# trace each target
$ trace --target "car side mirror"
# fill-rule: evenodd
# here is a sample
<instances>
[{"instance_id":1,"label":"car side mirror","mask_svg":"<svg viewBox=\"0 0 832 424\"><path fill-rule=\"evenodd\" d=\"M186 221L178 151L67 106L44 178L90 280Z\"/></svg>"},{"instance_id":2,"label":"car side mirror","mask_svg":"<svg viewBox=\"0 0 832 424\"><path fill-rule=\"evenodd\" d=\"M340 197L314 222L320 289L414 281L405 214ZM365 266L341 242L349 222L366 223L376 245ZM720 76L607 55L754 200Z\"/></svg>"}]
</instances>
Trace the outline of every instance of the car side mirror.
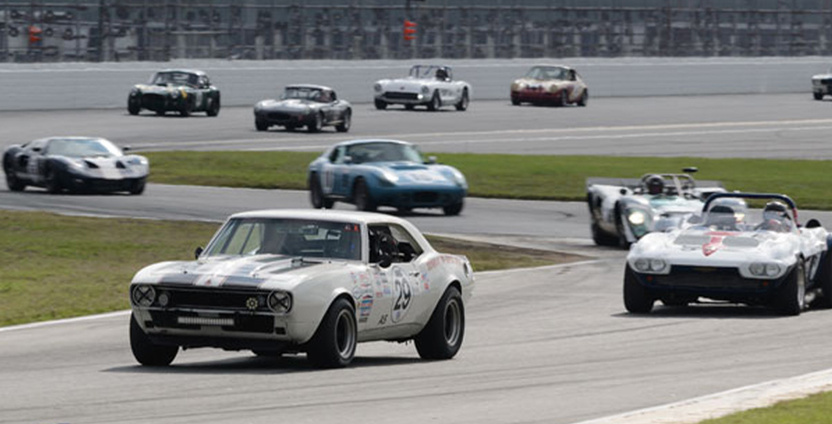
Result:
<instances>
[{"instance_id":1,"label":"car side mirror","mask_svg":"<svg viewBox=\"0 0 832 424\"><path fill-rule=\"evenodd\" d=\"M194 252L195 259L199 259L199 258L204 251L204 247L200 246L196 248Z\"/></svg>"},{"instance_id":2,"label":"car side mirror","mask_svg":"<svg viewBox=\"0 0 832 424\"><path fill-rule=\"evenodd\" d=\"M122 149L123 152L127 152L132 150L132 147L129 145L125 146Z\"/></svg>"},{"instance_id":3,"label":"car side mirror","mask_svg":"<svg viewBox=\"0 0 832 424\"><path fill-rule=\"evenodd\" d=\"M620 192L621 195L626 195L627 193L627 189L625 188L621 188L619 192Z\"/></svg>"},{"instance_id":4,"label":"car side mirror","mask_svg":"<svg viewBox=\"0 0 832 424\"><path fill-rule=\"evenodd\" d=\"M34 152L38 152L38 153L42 151L42 148L39 147L36 147L32 148L33 153Z\"/></svg>"},{"instance_id":5,"label":"car side mirror","mask_svg":"<svg viewBox=\"0 0 832 424\"><path fill-rule=\"evenodd\" d=\"M345 156L343 160L343 163L348 164L352 164L353 162L353 158L350 156Z\"/></svg>"},{"instance_id":6,"label":"car side mirror","mask_svg":"<svg viewBox=\"0 0 832 424\"><path fill-rule=\"evenodd\" d=\"M430 164L436 164L437 162L437 157L435 156L429 156L427 162L425 163Z\"/></svg>"}]
</instances>

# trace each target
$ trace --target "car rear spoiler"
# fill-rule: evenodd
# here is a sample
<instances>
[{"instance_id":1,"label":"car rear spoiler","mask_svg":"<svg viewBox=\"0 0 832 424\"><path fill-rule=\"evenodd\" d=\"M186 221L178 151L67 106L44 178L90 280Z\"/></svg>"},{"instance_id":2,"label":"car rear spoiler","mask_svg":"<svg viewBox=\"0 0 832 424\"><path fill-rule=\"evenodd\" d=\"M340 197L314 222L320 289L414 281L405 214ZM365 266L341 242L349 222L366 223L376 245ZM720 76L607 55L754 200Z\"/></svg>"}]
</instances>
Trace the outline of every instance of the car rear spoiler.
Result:
<instances>
[{"instance_id":1,"label":"car rear spoiler","mask_svg":"<svg viewBox=\"0 0 832 424\"><path fill-rule=\"evenodd\" d=\"M769 193L757 193L726 192L722 193L716 193L708 197L703 206L702 213L707 212L713 201L722 198L731 198L754 199L763 200L765 199L778 200L782 201L792 209L795 223L799 225L798 220L798 211L795 202L789 197L783 194Z\"/></svg>"}]
</instances>

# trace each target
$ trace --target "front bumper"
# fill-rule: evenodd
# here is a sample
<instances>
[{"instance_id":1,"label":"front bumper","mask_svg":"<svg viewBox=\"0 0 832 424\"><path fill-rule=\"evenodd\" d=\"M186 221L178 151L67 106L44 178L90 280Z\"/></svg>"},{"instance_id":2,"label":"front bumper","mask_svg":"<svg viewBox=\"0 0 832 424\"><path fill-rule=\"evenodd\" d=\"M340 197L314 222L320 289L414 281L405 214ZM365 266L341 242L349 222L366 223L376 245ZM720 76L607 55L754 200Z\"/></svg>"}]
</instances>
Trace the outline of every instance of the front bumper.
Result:
<instances>
[{"instance_id":1,"label":"front bumper","mask_svg":"<svg viewBox=\"0 0 832 424\"><path fill-rule=\"evenodd\" d=\"M141 108L150 110L155 112L178 111L184 107L184 98L180 96L175 98L169 95L165 94L146 93L137 95L139 103Z\"/></svg>"},{"instance_id":2,"label":"front bumper","mask_svg":"<svg viewBox=\"0 0 832 424\"><path fill-rule=\"evenodd\" d=\"M421 105L427 104L430 102L431 98L420 93L402 92L384 92L379 95L374 96L376 100L380 100L390 104L398 104Z\"/></svg>"},{"instance_id":3,"label":"front bumper","mask_svg":"<svg viewBox=\"0 0 832 424\"><path fill-rule=\"evenodd\" d=\"M138 185L145 182L147 176L133 178L113 179L98 178L68 173L63 178L61 183L63 187L72 191L87 192L100 192L98 193L129 191Z\"/></svg>"},{"instance_id":4,"label":"front bumper","mask_svg":"<svg viewBox=\"0 0 832 424\"><path fill-rule=\"evenodd\" d=\"M672 265L670 273L666 275L657 275L634 272L638 282L660 296L664 294L674 294L706 297L715 299L738 300L764 299L774 294L791 273L790 269L780 279L754 279L742 277L737 267L716 267Z\"/></svg>"},{"instance_id":5,"label":"front bumper","mask_svg":"<svg viewBox=\"0 0 832 424\"><path fill-rule=\"evenodd\" d=\"M427 186L385 187L373 188L372 193L373 200L377 205L386 206L410 208L434 208L448 206L460 203L467 194L467 190L460 187L440 186L441 187L426 185Z\"/></svg>"},{"instance_id":6,"label":"front bumper","mask_svg":"<svg viewBox=\"0 0 832 424\"><path fill-rule=\"evenodd\" d=\"M255 119L268 125L288 126L304 126L314 123L314 115L310 113L297 113L274 111L259 111L255 113Z\"/></svg>"},{"instance_id":7,"label":"front bumper","mask_svg":"<svg viewBox=\"0 0 832 424\"><path fill-rule=\"evenodd\" d=\"M538 102L542 103L555 102L559 101L563 95L563 90L560 90L553 92L542 90L533 90L526 89L522 90L511 90L511 99L516 101L525 102Z\"/></svg>"}]
</instances>

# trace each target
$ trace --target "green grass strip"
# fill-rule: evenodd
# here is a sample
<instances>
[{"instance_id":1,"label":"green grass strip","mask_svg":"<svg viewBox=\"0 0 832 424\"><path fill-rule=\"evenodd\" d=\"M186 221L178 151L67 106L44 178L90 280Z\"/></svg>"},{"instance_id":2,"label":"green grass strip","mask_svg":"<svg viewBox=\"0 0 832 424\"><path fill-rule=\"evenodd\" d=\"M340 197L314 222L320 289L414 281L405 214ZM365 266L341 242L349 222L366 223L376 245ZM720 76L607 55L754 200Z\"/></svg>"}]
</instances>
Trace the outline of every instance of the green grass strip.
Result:
<instances>
[{"instance_id":1,"label":"green grass strip","mask_svg":"<svg viewBox=\"0 0 832 424\"><path fill-rule=\"evenodd\" d=\"M35 212L0 211L0 270L0 326L86 315L129 308L127 290L134 274L146 265L167 260L192 260L195 247L205 245L219 226L215 223L74 217ZM583 259L577 256L431 237L431 243L442 252L468 255L475 271L546 265Z\"/></svg>"},{"instance_id":2,"label":"green grass strip","mask_svg":"<svg viewBox=\"0 0 832 424\"><path fill-rule=\"evenodd\" d=\"M721 418L702 421L700 424L804 424L808 423L817 424L832 424L832 392L825 392L800 399L780 402L770 407L754 409L733 414Z\"/></svg>"},{"instance_id":3,"label":"green grass strip","mask_svg":"<svg viewBox=\"0 0 832 424\"><path fill-rule=\"evenodd\" d=\"M667 173L676 172L687 166L697 166L700 170L696 178L722 181L729 190L785 193L795 199L799 207L811 209L832 209L832 186L829 182L832 169L832 161L797 160L677 158L589 156L541 156L490 154L443 154L437 154L440 162L454 166L465 174L469 183L471 197L560 200L583 200L585 196L585 181L587 177L613 177L636 178L647 172ZM161 183L261 188L306 189L306 172L308 164L320 154L305 152L224 152L152 152L147 154L151 162L151 181Z\"/></svg>"}]
</instances>

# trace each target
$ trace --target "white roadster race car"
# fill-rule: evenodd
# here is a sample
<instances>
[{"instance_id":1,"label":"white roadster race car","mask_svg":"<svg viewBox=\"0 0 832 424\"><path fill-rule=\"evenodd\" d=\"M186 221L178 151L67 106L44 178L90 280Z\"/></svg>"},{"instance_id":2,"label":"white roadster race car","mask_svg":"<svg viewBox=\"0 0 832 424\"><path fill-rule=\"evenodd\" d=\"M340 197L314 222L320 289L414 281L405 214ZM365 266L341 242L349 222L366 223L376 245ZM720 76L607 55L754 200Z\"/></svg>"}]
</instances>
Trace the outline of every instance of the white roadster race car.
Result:
<instances>
[{"instance_id":1,"label":"white roadster race car","mask_svg":"<svg viewBox=\"0 0 832 424\"><path fill-rule=\"evenodd\" d=\"M683 220L693 213L701 210L704 199L713 194L725 191L720 182L714 181L696 181L689 175L698 169L691 167L684 169L682 174L646 174L639 179L607 178L588 178L587 183L587 199L590 215L590 227L593 240L597 245L627 247L649 233L678 227ZM745 207L745 202L740 199L725 199L721 202L731 203L731 207Z\"/></svg>"},{"instance_id":2,"label":"white roadster race car","mask_svg":"<svg viewBox=\"0 0 832 424\"><path fill-rule=\"evenodd\" d=\"M171 363L180 348L215 347L230 350L250 350L259 355L305 352L314 364L321 367L344 367L352 361L358 342L381 340L401 342L413 340L422 359L451 359L462 345L465 327L464 307L472 292L474 280L470 263L464 256L437 253L413 225L399 218L374 213L303 210L276 210L241 213L230 217L204 250L198 247L195 261L164 262L146 267L135 275L129 290L133 313L130 328L131 349L138 363L162 367Z\"/></svg>"},{"instance_id":3,"label":"white roadster race car","mask_svg":"<svg viewBox=\"0 0 832 424\"><path fill-rule=\"evenodd\" d=\"M712 195L705 203L700 215L692 216L682 228L666 232L648 234L632 246L627 257L623 291L625 308L632 313L649 313L657 299L668 305L685 305L699 301L700 297L737 303L771 306L784 315L799 315L808 301L817 300L821 306L832 307L832 255L829 250L832 238L817 220L810 220L805 227L799 226L796 206L788 196L774 194L722 193ZM768 200L759 222L749 223L746 216L717 201L724 198Z\"/></svg>"},{"instance_id":4,"label":"white roadster race car","mask_svg":"<svg viewBox=\"0 0 832 424\"><path fill-rule=\"evenodd\" d=\"M404 78L378 80L374 85L374 92L375 108L384 109L391 104L403 104L407 110L411 110L418 105L423 105L432 111L438 110L445 105L453 105L458 111L465 111L468 106L472 92L471 86L463 81L454 81L451 67L446 66L428 65L415 65L410 70L408 77Z\"/></svg>"}]
</instances>

